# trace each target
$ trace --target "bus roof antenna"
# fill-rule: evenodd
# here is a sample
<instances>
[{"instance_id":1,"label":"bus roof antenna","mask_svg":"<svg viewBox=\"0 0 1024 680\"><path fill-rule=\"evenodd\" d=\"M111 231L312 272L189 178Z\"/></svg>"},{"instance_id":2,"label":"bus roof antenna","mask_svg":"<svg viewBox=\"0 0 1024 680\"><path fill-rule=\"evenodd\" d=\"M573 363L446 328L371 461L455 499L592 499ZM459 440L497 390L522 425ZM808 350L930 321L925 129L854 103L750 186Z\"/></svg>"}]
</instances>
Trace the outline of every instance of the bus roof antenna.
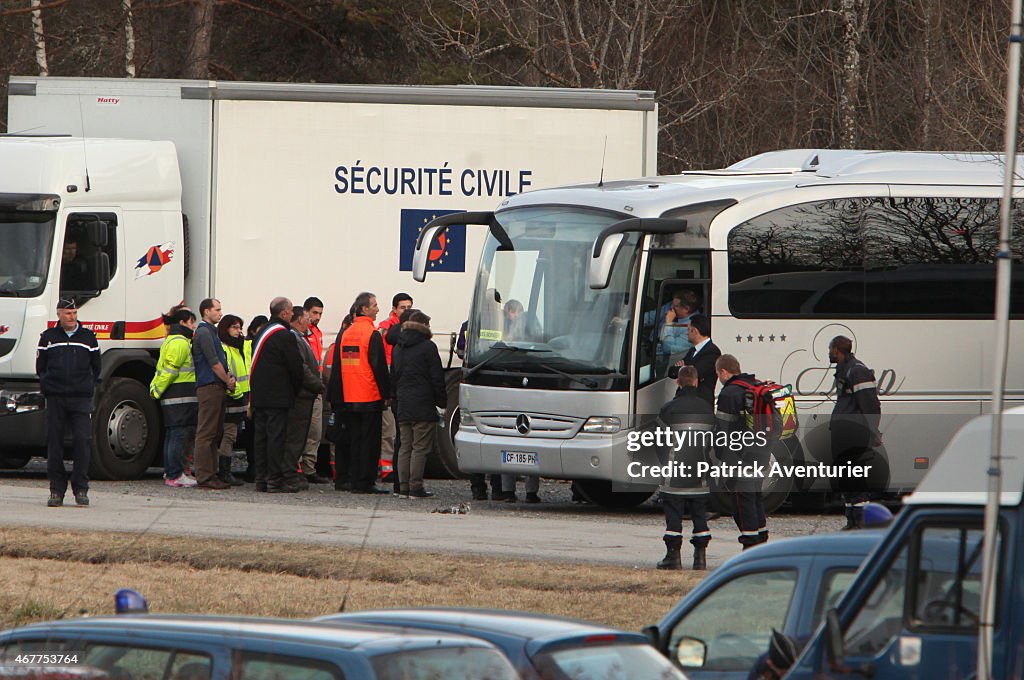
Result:
<instances>
[{"instance_id":1,"label":"bus roof antenna","mask_svg":"<svg viewBox=\"0 0 1024 680\"><path fill-rule=\"evenodd\" d=\"M608 138L605 134L604 143L604 147L602 155L602 158L598 187L603 187L603 176L605 167L605 163L607 147L607 142Z\"/></svg>"},{"instance_id":2,"label":"bus roof antenna","mask_svg":"<svg viewBox=\"0 0 1024 680\"><path fill-rule=\"evenodd\" d=\"M85 169L85 192L89 192L91 188L88 165L86 137L84 126L84 115L82 110L81 95L76 96L80 118L80 124L82 135L83 154Z\"/></svg>"}]
</instances>

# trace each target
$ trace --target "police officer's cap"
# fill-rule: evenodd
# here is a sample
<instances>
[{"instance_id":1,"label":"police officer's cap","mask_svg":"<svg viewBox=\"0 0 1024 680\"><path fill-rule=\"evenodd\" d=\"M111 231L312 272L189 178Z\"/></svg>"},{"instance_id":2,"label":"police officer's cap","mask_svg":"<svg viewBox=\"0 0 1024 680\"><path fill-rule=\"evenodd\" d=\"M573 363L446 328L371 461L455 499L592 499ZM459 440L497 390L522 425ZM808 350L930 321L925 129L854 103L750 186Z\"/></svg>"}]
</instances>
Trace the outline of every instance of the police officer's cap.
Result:
<instances>
[{"instance_id":1,"label":"police officer's cap","mask_svg":"<svg viewBox=\"0 0 1024 680\"><path fill-rule=\"evenodd\" d=\"M59 298L56 308L59 310L65 309L70 310L76 310L77 306L75 300L70 298Z\"/></svg>"}]
</instances>

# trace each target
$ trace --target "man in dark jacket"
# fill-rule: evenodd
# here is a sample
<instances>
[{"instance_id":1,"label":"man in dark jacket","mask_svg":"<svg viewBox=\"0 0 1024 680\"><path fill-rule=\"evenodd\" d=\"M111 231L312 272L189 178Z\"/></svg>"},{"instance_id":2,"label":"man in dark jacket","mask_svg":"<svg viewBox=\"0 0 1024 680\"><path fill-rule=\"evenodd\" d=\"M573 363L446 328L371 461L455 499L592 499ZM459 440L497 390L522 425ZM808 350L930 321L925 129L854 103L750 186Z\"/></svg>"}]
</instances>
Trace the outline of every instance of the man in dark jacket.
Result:
<instances>
[{"instance_id":1,"label":"man in dark jacket","mask_svg":"<svg viewBox=\"0 0 1024 680\"><path fill-rule=\"evenodd\" d=\"M882 439L879 429L880 415L880 404L874 372L854 356L852 349L852 340L844 336L837 336L829 343L829 361L836 364L835 381L837 396L830 424L831 447L834 465L849 464L874 468L880 462L875 449L881 445ZM843 478L842 488L846 514L846 530L862 528L864 508L870 500L869 491L866 480L855 478Z\"/></svg>"},{"instance_id":2,"label":"man in dark jacket","mask_svg":"<svg viewBox=\"0 0 1024 680\"><path fill-rule=\"evenodd\" d=\"M738 383L753 385L757 382L753 374L742 373L739 362L733 355L723 354L716 362L717 375L723 386L718 396L716 416L718 431L726 433L730 441L736 441L741 434L751 432L746 419L748 411L748 389ZM768 533L761 489L761 479L751 474L729 480L732 486L735 505L734 519L740 532L738 540L745 549L768 541ZM768 446L754 445L741 448L738 462L736 452L731 448L720 450L718 458L729 463L740 462L746 465L756 464L766 467L771 457Z\"/></svg>"},{"instance_id":3,"label":"man in dark jacket","mask_svg":"<svg viewBox=\"0 0 1024 680\"><path fill-rule=\"evenodd\" d=\"M398 468L400 487L399 497L426 498L434 495L423 488L423 477L426 459L434 444L438 422L437 409L447 407L445 381L440 358L436 346L431 341L430 317L418 310L413 310L403 324L399 343L394 349L391 367L391 394L397 405L397 419L401 434L401 447L398 459Z\"/></svg>"},{"instance_id":4,"label":"man in dark jacket","mask_svg":"<svg viewBox=\"0 0 1024 680\"><path fill-rule=\"evenodd\" d=\"M690 542L694 546L693 570L706 570L706 548L712 538L707 519L707 502L710 498L707 478L692 473L666 476L659 491L665 514L666 527L663 539L666 546L666 557L656 565L658 569L681 570L682 520L688 504L693 527ZM687 432L690 438L685 445L668 447L660 463L679 463L687 466L688 470L695 471L698 462L707 462L712 443L716 420L713 408L699 392L697 368L685 365L678 371L676 396L663 407L659 415L659 426Z\"/></svg>"},{"instance_id":5,"label":"man in dark jacket","mask_svg":"<svg viewBox=\"0 0 1024 680\"><path fill-rule=\"evenodd\" d=\"M303 377L302 359L294 336L289 327L293 306L287 298L279 297L272 300L270 307L270 321L254 343L252 363L250 369L250 399L254 410L256 490L280 493L294 493L301 490L297 480L297 464L288 469L282 453L285 449L288 414L302 385Z\"/></svg>"},{"instance_id":6,"label":"man in dark jacket","mask_svg":"<svg viewBox=\"0 0 1024 680\"><path fill-rule=\"evenodd\" d=\"M218 490L228 489L231 485L219 479L219 447L223 434L226 395L235 389L235 378L228 373L227 357L219 338L216 325L223 317L220 300L209 298L202 301L199 308L201 320L194 332L191 351L196 380L196 393L198 400L198 416L196 429L194 453L195 473L198 488Z\"/></svg>"},{"instance_id":7,"label":"man in dark jacket","mask_svg":"<svg viewBox=\"0 0 1024 680\"><path fill-rule=\"evenodd\" d=\"M50 489L48 507L61 507L68 484L68 476L64 464L64 433L66 426L70 425L72 436L73 466L71 477L71 486L77 505L89 506L88 490L89 486L88 473L91 449L91 415L93 394L100 374L101 364L100 352L95 334L77 321L77 306L73 299L61 299L57 306L58 325L41 333L37 349L36 370L40 380L40 389L46 400L48 439L47 473Z\"/></svg>"},{"instance_id":8,"label":"man in dark jacket","mask_svg":"<svg viewBox=\"0 0 1024 680\"><path fill-rule=\"evenodd\" d=\"M288 417L283 467L287 474L283 486L296 486L302 489L308 488L311 476L301 475L297 472L311 426L316 399L322 394L323 386L318 363L313 350L306 338L309 328L309 318L308 313L303 306L294 306L290 319L291 332L295 336L296 344L303 361L303 377L301 387L289 412Z\"/></svg>"},{"instance_id":9,"label":"man in dark jacket","mask_svg":"<svg viewBox=\"0 0 1024 680\"><path fill-rule=\"evenodd\" d=\"M696 368L698 375L698 394L707 401L709 405L714 405L714 394L717 378L715 363L721 355L721 351L713 342L710 337L710 322L707 316L701 315L695 315L689 319L688 339L693 345L681 361L669 369L668 377L675 378L680 366L692 366Z\"/></svg>"}]
</instances>

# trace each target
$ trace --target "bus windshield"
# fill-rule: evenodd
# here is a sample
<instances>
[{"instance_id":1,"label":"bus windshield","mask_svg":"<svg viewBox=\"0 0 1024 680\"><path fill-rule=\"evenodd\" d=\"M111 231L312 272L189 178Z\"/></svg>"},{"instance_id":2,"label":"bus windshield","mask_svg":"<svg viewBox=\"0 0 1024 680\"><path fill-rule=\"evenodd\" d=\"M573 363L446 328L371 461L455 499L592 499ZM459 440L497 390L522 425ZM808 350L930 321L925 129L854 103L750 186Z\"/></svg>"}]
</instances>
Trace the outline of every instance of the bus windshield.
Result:
<instances>
[{"instance_id":1,"label":"bus windshield","mask_svg":"<svg viewBox=\"0 0 1024 680\"><path fill-rule=\"evenodd\" d=\"M505 371L564 372L578 374L625 373L629 347L628 330L632 314L638 234L626 234L606 290L593 290L588 287L588 266L596 236L609 225L626 217L609 212L582 208L554 207L525 207L498 212L495 216L507 233L513 249L502 249L498 240L489 235L482 257L468 328L466 366Z\"/></svg>"}]
</instances>

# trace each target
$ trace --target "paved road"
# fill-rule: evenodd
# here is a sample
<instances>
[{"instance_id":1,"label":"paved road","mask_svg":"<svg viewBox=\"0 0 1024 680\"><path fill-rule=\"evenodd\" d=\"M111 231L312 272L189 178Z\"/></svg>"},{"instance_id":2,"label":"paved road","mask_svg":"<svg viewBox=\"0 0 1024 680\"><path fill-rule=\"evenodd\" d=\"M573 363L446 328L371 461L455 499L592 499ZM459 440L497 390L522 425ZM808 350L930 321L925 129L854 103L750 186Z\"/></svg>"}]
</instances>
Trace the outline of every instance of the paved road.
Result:
<instances>
[{"instance_id":1,"label":"paved road","mask_svg":"<svg viewBox=\"0 0 1024 680\"><path fill-rule=\"evenodd\" d=\"M475 553L484 555L611 564L649 568L663 555L661 510L649 504L625 513L571 504L568 485L545 481L540 492L545 502L538 505L474 502L468 515L435 514L430 511L469 499L468 484L459 480L427 482L438 493L435 499L401 500L387 496L369 497L336 492L329 485L298 494L257 494L251 484L224 492L167 488L156 473L134 482L92 482L90 508L79 508L71 504L59 509L46 508L47 482L35 462L27 470L0 474L0 524L11 526L36 526L65 529L102 530L352 545L414 550ZM775 538L835 530L842 521L835 515L782 515L771 519L770 526ZM715 539L709 549L709 566L716 566L739 551L731 518L711 521Z\"/></svg>"}]
</instances>

